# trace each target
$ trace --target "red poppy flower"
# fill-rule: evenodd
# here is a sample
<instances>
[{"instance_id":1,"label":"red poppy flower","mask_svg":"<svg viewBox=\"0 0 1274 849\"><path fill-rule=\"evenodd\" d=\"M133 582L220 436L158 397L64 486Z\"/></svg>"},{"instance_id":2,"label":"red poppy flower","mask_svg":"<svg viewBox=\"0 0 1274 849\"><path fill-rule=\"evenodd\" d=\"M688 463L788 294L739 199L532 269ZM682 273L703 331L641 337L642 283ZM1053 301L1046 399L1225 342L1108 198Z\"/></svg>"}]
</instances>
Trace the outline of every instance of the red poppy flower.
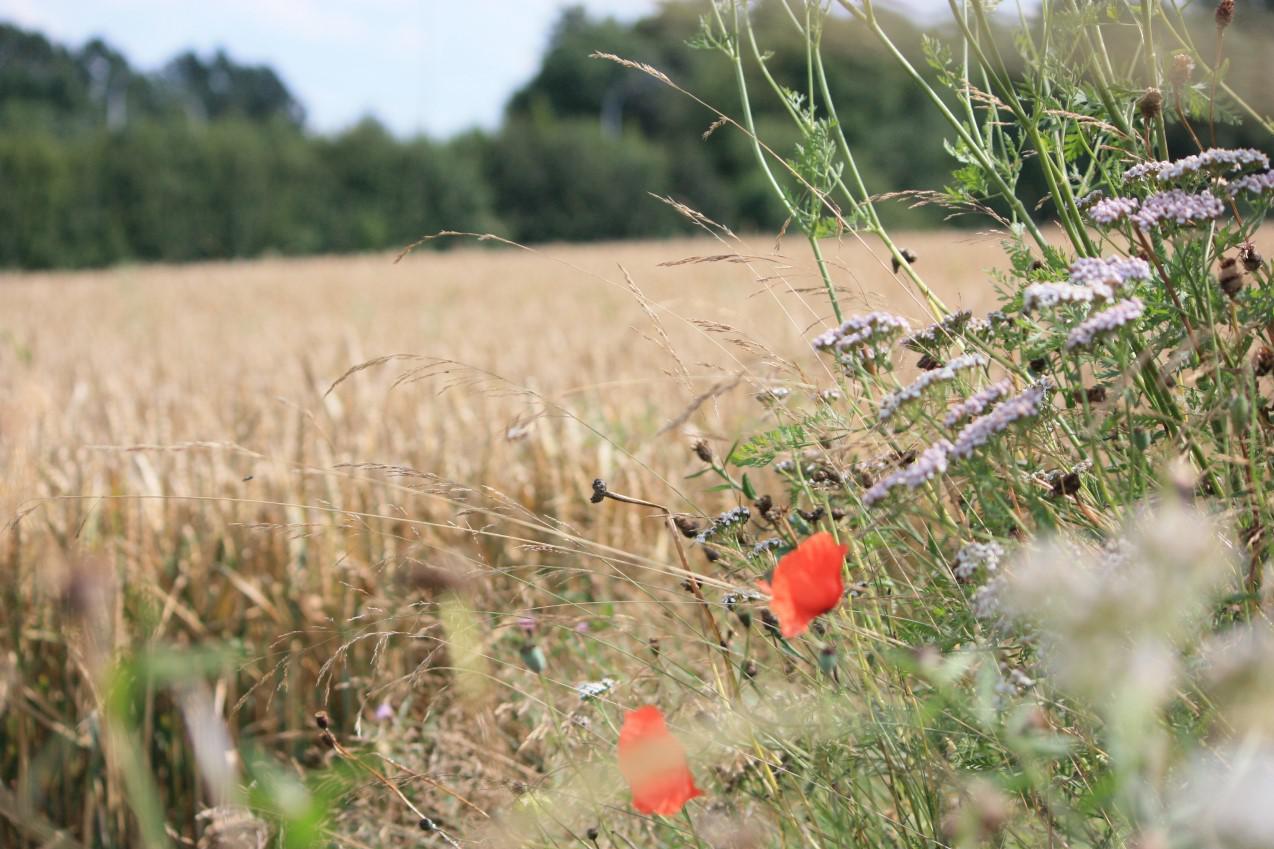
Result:
<instances>
[{"instance_id":1,"label":"red poppy flower","mask_svg":"<svg viewBox=\"0 0 1274 849\"><path fill-rule=\"evenodd\" d=\"M770 608L779 621L780 629L784 637L791 638L804 632L814 618L833 609L839 602L844 591L843 566L848 546L837 544L833 536L826 532L820 532L804 540L798 547L781 558L770 582L758 581L760 588L771 594Z\"/></svg>"},{"instance_id":2,"label":"red poppy flower","mask_svg":"<svg viewBox=\"0 0 1274 849\"><path fill-rule=\"evenodd\" d=\"M648 705L626 713L619 737L618 748L619 765L632 790L634 808L641 813L670 816L679 812L687 801L703 794L695 785L682 745L668 730L662 713L657 706Z\"/></svg>"}]
</instances>

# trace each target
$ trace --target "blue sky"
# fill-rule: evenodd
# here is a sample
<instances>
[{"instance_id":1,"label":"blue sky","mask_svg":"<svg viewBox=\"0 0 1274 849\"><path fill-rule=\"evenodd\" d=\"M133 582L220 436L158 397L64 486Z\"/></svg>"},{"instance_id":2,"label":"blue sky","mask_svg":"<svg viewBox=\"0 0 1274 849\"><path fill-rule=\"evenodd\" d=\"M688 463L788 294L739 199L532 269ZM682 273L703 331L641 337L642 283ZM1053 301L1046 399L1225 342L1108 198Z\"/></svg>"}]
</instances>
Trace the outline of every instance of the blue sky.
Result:
<instances>
[{"instance_id":1,"label":"blue sky","mask_svg":"<svg viewBox=\"0 0 1274 849\"><path fill-rule=\"evenodd\" d=\"M322 131L338 129L372 113L401 135L424 131L440 137L474 126L495 126L507 95L534 73L554 20L570 0L0 0L0 19L45 32L49 37L78 46L95 35L102 36L142 69L151 70L186 48L204 53L221 46L240 62L271 64L307 107L311 126ZM655 9L657 0L581 0L591 11L632 20Z\"/></svg>"}]
</instances>

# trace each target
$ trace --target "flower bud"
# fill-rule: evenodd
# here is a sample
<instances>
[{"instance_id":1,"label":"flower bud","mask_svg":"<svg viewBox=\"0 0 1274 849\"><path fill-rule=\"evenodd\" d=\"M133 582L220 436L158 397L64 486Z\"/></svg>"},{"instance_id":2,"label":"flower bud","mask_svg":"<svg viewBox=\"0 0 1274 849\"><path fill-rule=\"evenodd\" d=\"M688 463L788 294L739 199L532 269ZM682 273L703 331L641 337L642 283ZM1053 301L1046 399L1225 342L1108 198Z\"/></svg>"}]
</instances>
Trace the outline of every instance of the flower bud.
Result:
<instances>
[{"instance_id":1,"label":"flower bud","mask_svg":"<svg viewBox=\"0 0 1274 849\"><path fill-rule=\"evenodd\" d=\"M1226 257L1220 262L1218 277L1219 286L1228 297L1235 298L1243 288L1243 271L1234 257Z\"/></svg>"},{"instance_id":2,"label":"flower bud","mask_svg":"<svg viewBox=\"0 0 1274 849\"><path fill-rule=\"evenodd\" d=\"M1195 64L1192 58L1187 54L1183 52L1174 55L1168 76L1169 81L1174 88L1181 88L1189 83L1195 69Z\"/></svg>"},{"instance_id":3,"label":"flower bud","mask_svg":"<svg viewBox=\"0 0 1274 849\"><path fill-rule=\"evenodd\" d=\"M1235 4L1234 0L1220 0L1215 13L1215 19L1218 30L1223 30L1229 26L1233 20L1235 8Z\"/></svg>"},{"instance_id":4,"label":"flower bud","mask_svg":"<svg viewBox=\"0 0 1274 849\"><path fill-rule=\"evenodd\" d=\"M1137 102L1137 107L1143 118L1147 121L1152 120L1160 115L1162 110L1163 98L1162 94L1157 88L1151 87L1146 90Z\"/></svg>"},{"instance_id":5,"label":"flower bud","mask_svg":"<svg viewBox=\"0 0 1274 849\"><path fill-rule=\"evenodd\" d=\"M547 667L546 658L542 650L537 644L531 643L527 643L521 647L520 651L523 662L529 670L538 675L543 673Z\"/></svg>"}]
</instances>

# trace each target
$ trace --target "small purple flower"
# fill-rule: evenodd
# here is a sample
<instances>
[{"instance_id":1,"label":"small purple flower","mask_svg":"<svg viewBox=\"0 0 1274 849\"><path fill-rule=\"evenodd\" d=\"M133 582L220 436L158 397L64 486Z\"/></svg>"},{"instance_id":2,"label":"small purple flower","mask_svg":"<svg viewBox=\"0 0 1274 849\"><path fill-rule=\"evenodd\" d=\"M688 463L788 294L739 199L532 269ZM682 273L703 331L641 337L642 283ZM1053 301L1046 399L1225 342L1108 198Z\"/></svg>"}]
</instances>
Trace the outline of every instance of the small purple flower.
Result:
<instances>
[{"instance_id":1,"label":"small purple flower","mask_svg":"<svg viewBox=\"0 0 1274 849\"><path fill-rule=\"evenodd\" d=\"M945 472L948 467L948 460L953 444L945 439L940 439L927 448L908 466L894 472L871 487L863 496L863 504L869 508L886 497L896 487L905 486L913 490Z\"/></svg>"},{"instance_id":2,"label":"small purple flower","mask_svg":"<svg viewBox=\"0 0 1274 849\"><path fill-rule=\"evenodd\" d=\"M1263 170L1269 168L1269 158L1263 153L1253 149L1224 149L1212 148L1204 152L1179 159L1171 163L1161 163L1162 167L1157 172L1157 177L1160 182L1170 182L1201 171L1224 172L1237 172L1254 165Z\"/></svg>"},{"instance_id":3,"label":"small purple flower","mask_svg":"<svg viewBox=\"0 0 1274 849\"><path fill-rule=\"evenodd\" d=\"M1090 192L1077 200L1076 204L1079 209L1085 211L1090 207L1105 197L1105 193L1102 190L1098 189Z\"/></svg>"},{"instance_id":4,"label":"small purple flower","mask_svg":"<svg viewBox=\"0 0 1274 849\"><path fill-rule=\"evenodd\" d=\"M537 629L537 620L533 617L525 616L519 618L516 623L518 628L528 635L532 634Z\"/></svg>"},{"instance_id":5,"label":"small purple flower","mask_svg":"<svg viewBox=\"0 0 1274 849\"><path fill-rule=\"evenodd\" d=\"M1222 215L1225 209L1224 204L1207 190L1192 195L1178 188L1154 194L1146 199L1139 210L1131 215L1131 219L1141 230L1150 230L1167 223L1185 226L1212 220Z\"/></svg>"},{"instance_id":6,"label":"small purple flower","mask_svg":"<svg viewBox=\"0 0 1274 849\"><path fill-rule=\"evenodd\" d=\"M1088 211L1089 217L1096 223L1102 226L1111 226L1126 218L1136 212L1139 206L1138 199L1129 197L1113 197L1100 200L1094 203Z\"/></svg>"},{"instance_id":7,"label":"small purple flower","mask_svg":"<svg viewBox=\"0 0 1274 849\"><path fill-rule=\"evenodd\" d=\"M969 458L975 449L985 444L993 437L1017 422L1033 418L1040 414L1052 389L1052 382L1044 377L1017 395L1002 402L991 411L973 420L958 433L954 441L951 453L956 458Z\"/></svg>"},{"instance_id":8,"label":"small purple flower","mask_svg":"<svg viewBox=\"0 0 1274 849\"><path fill-rule=\"evenodd\" d=\"M986 365L989 361L986 356L978 353L972 353L955 357L940 368L924 372L909 385L890 394L882 402L878 415L880 422L886 422L908 403L918 399L931 386L954 379L959 371Z\"/></svg>"},{"instance_id":9,"label":"small purple flower","mask_svg":"<svg viewBox=\"0 0 1274 849\"><path fill-rule=\"evenodd\" d=\"M1157 176L1162 170L1170 165L1170 163L1161 161L1148 161L1132 166L1125 171L1124 178L1124 182L1132 182L1148 176Z\"/></svg>"},{"instance_id":10,"label":"small purple flower","mask_svg":"<svg viewBox=\"0 0 1274 849\"><path fill-rule=\"evenodd\" d=\"M1236 197L1243 192L1260 195L1274 192L1274 171L1267 171L1261 173L1245 175L1234 180L1227 185L1227 192L1231 198Z\"/></svg>"},{"instance_id":11,"label":"small purple flower","mask_svg":"<svg viewBox=\"0 0 1274 849\"><path fill-rule=\"evenodd\" d=\"M582 634L590 632L590 626L588 620L582 620L576 623L573 630L577 633Z\"/></svg>"},{"instance_id":12,"label":"small purple flower","mask_svg":"<svg viewBox=\"0 0 1274 849\"><path fill-rule=\"evenodd\" d=\"M390 720L394 717L394 711L392 706L388 700L381 702L375 711L374 718L379 722L386 722Z\"/></svg>"},{"instance_id":13,"label":"small purple flower","mask_svg":"<svg viewBox=\"0 0 1274 849\"><path fill-rule=\"evenodd\" d=\"M1105 257L1103 258L1080 258L1071 264L1069 282L1076 285L1122 287L1139 280L1149 280L1151 276L1150 264L1141 258Z\"/></svg>"},{"instance_id":14,"label":"small purple flower","mask_svg":"<svg viewBox=\"0 0 1274 849\"><path fill-rule=\"evenodd\" d=\"M900 344L908 348L922 353L926 350L949 342L962 331L972 318L972 312L968 310L960 310L945 317L940 321L929 325L902 339Z\"/></svg>"},{"instance_id":15,"label":"small purple flower","mask_svg":"<svg viewBox=\"0 0 1274 849\"><path fill-rule=\"evenodd\" d=\"M999 400L1007 396L1012 388L1011 382L1006 378L981 390L953 406L944 418L944 425L951 428L964 419L981 415Z\"/></svg>"},{"instance_id":16,"label":"small purple flower","mask_svg":"<svg viewBox=\"0 0 1274 849\"><path fill-rule=\"evenodd\" d=\"M1028 313L1038 309L1054 307L1061 303L1090 303L1097 298L1109 298L1111 294L1109 287L1100 288L1063 282L1044 282L1030 284L1023 292L1023 310Z\"/></svg>"},{"instance_id":17,"label":"small purple flower","mask_svg":"<svg viewBox=\"0 0 1274 849\"><path fill-rule=\"evenodd\" d=\"M961 548L956 557L957 566L952 570L956 577L962 580L970 580L981 567L988 575L997 571L1005 553L1003 547L994 541L986 543L970 543Z\"/></svg>"},{"instance_id":18,"label":"small purple flower","mask_svg":"<svg viewBox=\"0 0 1274 849\"><path fill-rule=\"evenodd\" d=\"M881 344L900 334L910 331L910 325L904 318L884 312L877 311L862 315L850 317L837 328L825 332L814 339L812 345L817 350L838 350L842 352L849 352L856 348Z\"/></svg>"},{"instance_id":19,"label":"small purple flower","mask_svg":"<svg viewBox=\"0 0 1274 849\"><path fill-rule=\"evenodd\" d=\"M1118 302L1106 309L1091 316L1071 331L1065 344L1067 350L1088 347L1117 330L1135 321L1143 315L1144 306L1138 298L1130 298Z\"/></svg>"},{"instance_id":20,"label":"small purple flower","mask_svg":"<svg viewBox=\"0 0 1274 849\"><path fill-rule=\"evenodd\" d=\"M1226 149L1212 148L1201 153L1188 156L1172 161L1155 161L1142 163L1128 169L1123 177L1127 183L1153 176L1161 183L1169 183L1197 173L1206 172L1217 174L1238 172L1251 167L1263 170L1269 168L1269 158L1263 153L1253 149Z\"/></svg>"}]
</instances>

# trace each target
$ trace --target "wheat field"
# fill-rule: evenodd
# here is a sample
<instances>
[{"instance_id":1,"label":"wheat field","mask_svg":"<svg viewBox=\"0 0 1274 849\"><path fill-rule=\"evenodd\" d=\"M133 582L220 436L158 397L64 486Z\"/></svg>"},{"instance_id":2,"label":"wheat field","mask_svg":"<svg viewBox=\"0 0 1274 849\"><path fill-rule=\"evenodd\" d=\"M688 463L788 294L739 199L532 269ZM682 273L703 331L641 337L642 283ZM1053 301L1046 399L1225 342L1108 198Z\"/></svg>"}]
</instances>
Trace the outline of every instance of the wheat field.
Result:
<instances>
[{"instance_id":1,"label":"wheat field","mask_svg":"<svg viewBox=\"0 0 1274 849\"><path fill-rule=\"evenodd\" d=\"M119 657L218 646L231 652L194 685L148 687L135 723L171 823L193 840L199 813L218 795L186 739L205 720L301 772L321 762L309 717L320 708L349 737L446 779L467 804L446 798L433 813L446 822L498 806L539 773L537 733L519 725L523 702L499 696L519 689L517 652L501 641L526 614L571 640L615 645L652 592L678 593L672 545L651 510L589 504L591 482L692 515L729 507L703 479L689 480L696 438L720 452L771 415L755 394L783 386L797 405L835 380L809 352L808 339L833 322L811 256L798 242L697 240L523 249L470 244L407 256L295 259L0 277L0 545L7 624L0 649L0 707L5 739L0 768L0 842L43 840L60 828L81 836L130 832L123 746L97 746L104 689ZM1004 259L996 235L908 233L897 241L917 253L916 268L948 304L986 311L997 299L990 271ZM923 322L922 304L891 271L885 251L849 239L825 245L847 312L884 306ZM498 686L475 698L456 692L457 640L436 602L455 597L489 626L471 650ZM396 802L366 787L338 827L389 846L397 820L367 814ZM604 672L583 649L545 678L558 684L539 698L570 700L572 681ZM106 622L83 622L84 598L105 599Z\"/></svg>"}]
</instances>

